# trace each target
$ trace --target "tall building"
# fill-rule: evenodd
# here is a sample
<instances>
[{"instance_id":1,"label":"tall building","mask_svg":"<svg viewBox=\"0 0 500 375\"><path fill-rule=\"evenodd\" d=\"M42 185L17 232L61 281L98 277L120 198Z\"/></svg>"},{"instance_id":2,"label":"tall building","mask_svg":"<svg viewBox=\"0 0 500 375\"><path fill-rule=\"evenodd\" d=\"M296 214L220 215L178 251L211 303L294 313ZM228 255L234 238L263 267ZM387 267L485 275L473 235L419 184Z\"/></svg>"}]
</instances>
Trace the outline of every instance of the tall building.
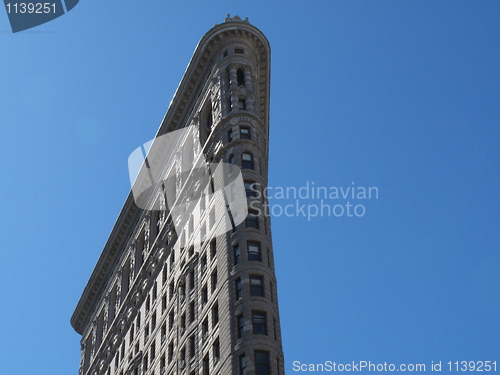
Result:
<instances>
[{"instance_id":1,"label":"tall building","mask_svg":"<svg viewBox=\"0 0 500 375\"><path fill-rule=\"evenodd\" d=\"M159 181L153 180L141 199L131 191L73 314L71 324L81 336L80 375L230 375L283 375L284 367L270 222L263 209L267 202L262 190L267 186L268 162L270 75L270 46L264 34L246 20L228 15L224 23L214 26L199 42L155 139L189 128L196 131L182 133L178 150L163 167L168 172ZM193 158L203 161L199 166L210 162L232 164L241 169L245 215L237 219L226 204L228 216L214 211L222 208L213 203L217 189L231 195L226 175L219 177L209 171L206 187L196 179L207 174L197 174ZM194 192L196 205L186 214L185 200ZM169 194L184 214L175 217ZM146 162L137 177L149 171ZM187 163L189 170L179 168ZM230 226L221 231L224 222ZM149 164L154 162L148 152Z\"/></svg>"}]
</instances>

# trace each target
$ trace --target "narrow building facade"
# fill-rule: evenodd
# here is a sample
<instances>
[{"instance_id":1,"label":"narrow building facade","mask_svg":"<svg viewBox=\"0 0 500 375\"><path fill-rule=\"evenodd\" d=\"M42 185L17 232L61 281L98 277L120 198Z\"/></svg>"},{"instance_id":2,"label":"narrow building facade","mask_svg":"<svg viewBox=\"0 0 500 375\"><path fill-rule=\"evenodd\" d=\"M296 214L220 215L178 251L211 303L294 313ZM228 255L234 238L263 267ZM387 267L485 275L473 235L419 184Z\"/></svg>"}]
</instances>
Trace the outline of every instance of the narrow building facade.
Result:
<instances>
[{"instance_id":1,"label":"narrow building facade","mask_svg":"<svg viewBox=\"0 0 500 375\"><path fill-rule=\"evenodd\" d=\"M264 192L268 179L268 153L270 86L270 46L262 32L245 20L228 16L224 23L214 26L199 42L155 138L187 128L194 129L178 139L179 150L164 167L167 178L154 181L141 201L131 192L128 197L71 319L72 326L81 336L81 359L79 375L283 375L284 367L270 219L265 213L266 198ZM209 172L206 186L199 182L195 167L199 154L203 163L225 163L239 167L244 182L245 216L239 222L228 207L227 216L212 202L217 189L231 195L226 175L219 177ZM167 194L173 195L177 207L185 207L194 190L196 203L187 214L175 216ZM222 223L229 223L230 229L221 231Z\"/></svg>"}]
</instances>

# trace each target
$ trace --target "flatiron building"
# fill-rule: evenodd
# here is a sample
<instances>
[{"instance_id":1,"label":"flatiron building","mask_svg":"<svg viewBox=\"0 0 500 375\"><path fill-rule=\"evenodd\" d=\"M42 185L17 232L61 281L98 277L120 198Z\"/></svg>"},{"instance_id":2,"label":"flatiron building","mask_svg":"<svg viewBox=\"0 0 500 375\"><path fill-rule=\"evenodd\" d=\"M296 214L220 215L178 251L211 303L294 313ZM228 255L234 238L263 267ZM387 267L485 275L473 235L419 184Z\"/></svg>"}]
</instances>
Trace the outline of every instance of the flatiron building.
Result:
<instances>
[{"instance_id":1,"label":"flatiron building","mask_svg":"<svg viewBox=\"0 0 500 375\"><path fill-rule=\"evenodd\" d=\"M131 190L71 318L72 327L81 335L81 358L79 375L230 375L284 375L284 365L270 222L269 216L265 214L266 198L264 192L268 179L269 108L270 100L270 46L264 34L246 20L228 15L224 23L216 25L206 33L199 42L155 138L189 127L194 130L195 139L179 139L182 145L166 166L172 178L152 184L145 199L139 203ZM244 185L245 216L237 222L230 211L225 219L230 225L229 230L220 231L222 216L212 208L210 198L225 182L214 183L215 176L209 175L208 191L196 195L197 206L183 218L184 224L179 226L166 199L166 189L181 203L190 196L193 189L203 190L196 178L178 168L178 163L193 165L191 150L198 148L206 163L224 163L239 167Z\"/></svg>"}]
</instances>

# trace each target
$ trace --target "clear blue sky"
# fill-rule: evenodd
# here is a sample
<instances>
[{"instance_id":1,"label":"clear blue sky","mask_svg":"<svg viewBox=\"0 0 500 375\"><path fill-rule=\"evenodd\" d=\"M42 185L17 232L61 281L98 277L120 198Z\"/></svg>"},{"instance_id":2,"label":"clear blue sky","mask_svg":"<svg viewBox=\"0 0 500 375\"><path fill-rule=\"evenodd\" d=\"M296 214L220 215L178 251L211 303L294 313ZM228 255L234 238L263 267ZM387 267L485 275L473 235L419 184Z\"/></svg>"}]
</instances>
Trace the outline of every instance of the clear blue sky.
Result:
<instances>
[{"instance_id":1,"label":"clear blue sky","mask_svg":"<svg viewBox=\"0 0 500 375\"><path fill-rule=\"evenodd\" d=\"M77 375L79 363L79 337L68 322L130 189L126 159L134 149L154 136L199 39L216 23L221 23L228 13L246 17L266 34L272 46L271 99L270 186L300 187L309 182L324 187L377 186L379 199L349 201L367 208L364 217L273 217L272 223L283 340L287 373L292 374L292 361L304 363L368 361L375 363L424 363L469 360L497 361L500 372L500 201L498 196L500 181L500 1L202 1L81 1L70 13L47 24L12 35L6 13L0 10L0 195L2 204L0 282L0 374L17 375ZM346 205L348 198L323 202ZM319 204L318 200L308 199L300 204ZM296 203L274 199L271 204Z\"/></svg>"}]
</instances>

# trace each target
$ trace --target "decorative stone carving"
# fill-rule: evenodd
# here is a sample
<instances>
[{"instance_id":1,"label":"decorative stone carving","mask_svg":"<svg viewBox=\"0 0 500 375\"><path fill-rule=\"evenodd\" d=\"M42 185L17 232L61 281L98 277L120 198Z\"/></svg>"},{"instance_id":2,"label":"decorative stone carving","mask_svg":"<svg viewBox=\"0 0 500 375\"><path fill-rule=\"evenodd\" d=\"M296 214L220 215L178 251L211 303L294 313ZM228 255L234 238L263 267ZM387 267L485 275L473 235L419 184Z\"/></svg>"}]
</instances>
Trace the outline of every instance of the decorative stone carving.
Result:
<instances>
[{"instance_id":1,"label":"decorative stone carving","mask_svg":"<svg viewBox=\"0 0 500 375\"><path fill-rule=\"evenodd\" d=\"M94 356L95 352L96 349L97 351L96 344L96 336L95 332L97 331L97 321L93 321L92 325L91 342L91 347L89 348L90 352L90 356L91 358Z\"/></svg>"},{"instance_id":2,"label":"decorative stone carving","mask_svg":"<svg viewBox=\"0 0 500 375\"><path fill-rule=\"evenodd\" d=\"M110 296L111 295L107 294L104 300L104 304L103 311L104 309L103 322L103 335L105 334L110 327L111 323L111 320L109 314Z\"/></svg>"},{"instance_id":3,"label":"decorative stone carving","mask_svg":"<svg viewBox=\"0 0 500 375\"><path fill-rule=\"evenodd\" d=\"M81 355L80 360L80 368L79 375L82 375L84 369L84 365L86 348L86 342L82 339L80 351Z\"/></svg>"},{"instance_id":4,"label":"decorative stone carving","mask_svg":"<svg viewBox=\"0 0 500 375\"><path fill-rule=\"evenodd\" d=\"M115 311L115 315L118 314L121 304L122 281L122 277L119 277L117 283L115 301L115 305L114 307Z\"/></svg>"},{"instance_id":5,"label":"decorative stone carving","mask_svg":"<svg viewBox=\"0 0 500 375\"><path fill-rule=\"evenodd\" d=\"M222 117L226 117L229 112L230 108L228 108L230 103L228 100L230 98L230 94L228 82L228 76L226 70L222 71L220 76L221 84L221 105Z\"/></svg>"},{"instance_id":6,"label":"decorative stone carving","mask_svg":"<svg viewBox=\"0 0 500 375\"><path fill-rule=\"evenodd\" d=\"M143 251L146 251L146 253L149 249L150 232L151 216L151 211L148 211L145 216L145 221L144 240Z\"/></svg>"},{"instance_id":7,"label":"decorative stone carving","mask_svg":"<svg viewBox=\"0 0 500 375\"><path fill-rule=\"evenodd\" d=\"M166 213L167 206L166 208L165 188L163 184L162 183L162 188L163 194L161 194L160 199L160 211L158 217L157 228L158 232L165 221L167 212Z\"/></svg>"},{"instance_id":8,"label":"decorative stone carving","mask_svg":"<svg viewBox=\"0 0 500 375\"><path fill-rule=\"evenodd\" d=\"M245 87L247 91L247 95L245 106L246 104L246 110L253 112L254 110L254 104L253 106L254 100L253 89L251 73L250 69L247 67L245 67L244 72L244 79Z\"/></svg>"},{"instance_id":9,"label":"decorative stone carving","mask_svg":"<svg viewBox=\"0 0 500 375\"><path fill-rule=\"evenodd\" d=\"M225 22L240 22L249 23L248 17L245 18L245 20L243 20L237 15L231 18L229 13L225 19Z\"/></svg>"},{"instance_id":10,"label":"decorative stone carving","mask_svg":"<svg viewBox=\"0 0 500 375\"><path fill-rule=\"evenodd\" d=\"M171 223L167 223L166 225L167 239L167 243L168 245L171 241L173 237L172 228Z\"/></svg>"}]
</instances>

